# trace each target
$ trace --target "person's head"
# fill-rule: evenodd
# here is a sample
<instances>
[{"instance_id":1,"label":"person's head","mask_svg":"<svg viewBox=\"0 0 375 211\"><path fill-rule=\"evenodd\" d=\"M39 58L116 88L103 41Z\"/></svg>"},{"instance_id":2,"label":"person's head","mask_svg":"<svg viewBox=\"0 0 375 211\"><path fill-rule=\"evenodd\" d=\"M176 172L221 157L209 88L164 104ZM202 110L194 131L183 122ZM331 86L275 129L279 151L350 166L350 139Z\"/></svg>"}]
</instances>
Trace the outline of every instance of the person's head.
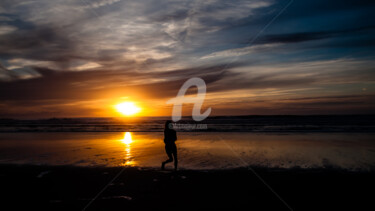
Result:
<instances>
[{"instance_id":1,"label":"person's head","mask_svg":"<svg viewBox=\"0 0 375 211\"><path fill-rule=\"evenodd\" d=\"M165 123L165 129L172 129L172 121L171 120L167 120Z\"/></svg>"}]
</instances>

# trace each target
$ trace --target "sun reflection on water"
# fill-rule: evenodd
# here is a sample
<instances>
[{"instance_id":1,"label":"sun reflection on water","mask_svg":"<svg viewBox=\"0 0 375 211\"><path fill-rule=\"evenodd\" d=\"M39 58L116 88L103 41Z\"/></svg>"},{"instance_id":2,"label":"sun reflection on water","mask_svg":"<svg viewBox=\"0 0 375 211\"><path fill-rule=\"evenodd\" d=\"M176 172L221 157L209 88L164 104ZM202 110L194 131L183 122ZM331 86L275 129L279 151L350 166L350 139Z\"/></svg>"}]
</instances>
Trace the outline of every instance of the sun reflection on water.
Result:
<instances>
[{"instance_id":1,"label":"sun reflection on water","mask_svg":"<svg viewBox=\"0 0 375 211\"><path fill-rule=\"evenodd\" d=\"M124 163L120 164L123 166L134 166L135 164L131 151L131 145L133 142L131 134L131 132L126 132L125 131L124 138L120 140L121 142L125 144L125 154Z\"/></svg>"}]
</instances>

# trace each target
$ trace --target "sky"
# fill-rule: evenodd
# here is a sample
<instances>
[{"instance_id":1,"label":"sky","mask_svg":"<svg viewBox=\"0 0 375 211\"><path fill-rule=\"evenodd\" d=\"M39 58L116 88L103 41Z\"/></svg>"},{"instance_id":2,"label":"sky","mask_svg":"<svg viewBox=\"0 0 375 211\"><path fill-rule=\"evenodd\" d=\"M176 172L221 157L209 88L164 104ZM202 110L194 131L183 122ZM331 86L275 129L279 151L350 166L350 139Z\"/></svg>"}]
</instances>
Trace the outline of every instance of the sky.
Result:
<instances>
[{"instance_id":1,"label":"sky","mask_svg":"<svg viewBox=\"0 0 375 211\"><path fill-rule=\"evenodd\" d=\"M233 0L229 1L219 0L196 1L174 0L140 0L136 1L112 0L32 0L28 1L2 0L0 4L0 118L98 117L120 116L114 109L114 105L126 101L133 102L143 109L139 116L170 116L172 107L165 102L175 97L183 83L192 77L200 77L206 82L207 90L202 112L208 108L212 109L211 115L276 115L353 114L375 114L375 1L349 0L334 1L318 0ZM191 115L192 104L183 105L183 115ZM196 89L192 88L187 94L196 96Z\"/></svg>"}]
</instances>

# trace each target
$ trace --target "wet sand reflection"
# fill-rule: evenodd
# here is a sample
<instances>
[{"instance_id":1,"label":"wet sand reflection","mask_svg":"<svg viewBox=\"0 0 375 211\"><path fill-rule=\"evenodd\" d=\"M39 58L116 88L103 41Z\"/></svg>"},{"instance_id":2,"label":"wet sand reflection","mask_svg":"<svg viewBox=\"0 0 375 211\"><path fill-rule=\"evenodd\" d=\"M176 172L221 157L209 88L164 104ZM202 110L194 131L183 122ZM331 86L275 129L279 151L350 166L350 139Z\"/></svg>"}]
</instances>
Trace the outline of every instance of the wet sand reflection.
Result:
<instances>
[{"instance_id":1,"label":"wet sand reflection","mask_svg":"<svg viewBox=\"0 0 375 211\"><path fill-rule=\"evenodd\" d=\"M131 146L133 142L131 132L125 132L124 134L124 138L120 140L125 146L125 153L124 164L123 162L122 166L135 166L136 164L136 163L133 158L132 153Z\"/></svg>"}]
</instances>

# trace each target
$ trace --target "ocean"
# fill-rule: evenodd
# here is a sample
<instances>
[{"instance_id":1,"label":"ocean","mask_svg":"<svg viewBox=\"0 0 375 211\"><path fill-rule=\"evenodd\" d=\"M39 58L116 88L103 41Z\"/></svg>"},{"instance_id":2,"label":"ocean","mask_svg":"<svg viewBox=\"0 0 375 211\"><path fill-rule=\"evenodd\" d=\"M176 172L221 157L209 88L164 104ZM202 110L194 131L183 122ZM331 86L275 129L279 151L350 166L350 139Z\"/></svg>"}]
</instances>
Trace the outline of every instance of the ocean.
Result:
<instances>
[{"instance_id":1,"label":"ocean","mask_svg":"<svg viewBox=\"0 0 375 211\"><path fill-rule=\"evenodd\" d=\"M200 122L195 122L189 117L183 117L177 124L177 131L196 132L359 132L370 133L375 132L375 115L322 115L302 116L279 115L275 116L216 116L210 117ZM162 131L164 126L165 121L170 119L170 117L126 117L122 118L62 118L40 119L23 120L15 119L0 119L0 132L126 132L155 132Z\"/></svg>"}]
</instances>

